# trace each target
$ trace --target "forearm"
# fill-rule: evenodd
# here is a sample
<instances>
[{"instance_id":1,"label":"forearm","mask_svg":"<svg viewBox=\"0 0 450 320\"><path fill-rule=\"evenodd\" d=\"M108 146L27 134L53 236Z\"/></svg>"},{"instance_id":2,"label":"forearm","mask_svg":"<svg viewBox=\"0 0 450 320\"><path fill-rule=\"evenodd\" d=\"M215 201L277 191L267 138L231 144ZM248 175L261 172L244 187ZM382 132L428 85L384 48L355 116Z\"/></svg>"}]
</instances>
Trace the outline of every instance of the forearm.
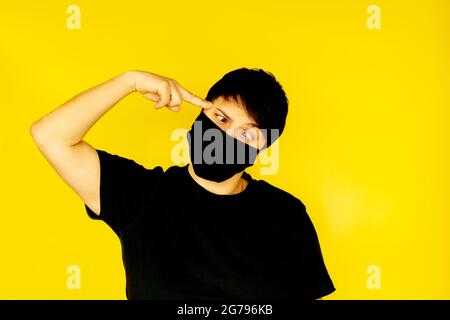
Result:
<instances>
[{"instance_id":1,"label":"forearm","mask_svg":"<svg viewBox=\"0 0 450 320\"><path fill-rule=\"evenodd\" d=\"M126 72L87 90L75 96L56 109L52 111L34 123L31 128L31 133L35 141L40 144L53 143L68 145L73 145L79 143L94 124L117 103L135 90L133 79L132 72Z\"/></svg>"}]
</instances>

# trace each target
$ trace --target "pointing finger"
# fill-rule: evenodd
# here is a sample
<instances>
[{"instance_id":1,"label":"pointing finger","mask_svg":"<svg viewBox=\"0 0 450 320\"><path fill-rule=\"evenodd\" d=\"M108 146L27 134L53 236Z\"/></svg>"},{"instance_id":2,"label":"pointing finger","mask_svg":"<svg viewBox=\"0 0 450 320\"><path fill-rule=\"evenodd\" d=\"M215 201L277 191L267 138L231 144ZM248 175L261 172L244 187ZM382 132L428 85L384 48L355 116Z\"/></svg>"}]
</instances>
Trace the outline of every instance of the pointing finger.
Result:
<instances>
[{"instance_id":1,"label":"pointing finger","mask_svg":"<svg viewBox=\"0 0 450 320\"><path fill-rule=\"evenodd\" d=\"M178 86L179 92L180 92L183 99L184 100L188 102L198 106L206 109L209 108L213 105L212 102L207 101L193 94L186 89L181 86Z\"/></svg>"}]
</instances>

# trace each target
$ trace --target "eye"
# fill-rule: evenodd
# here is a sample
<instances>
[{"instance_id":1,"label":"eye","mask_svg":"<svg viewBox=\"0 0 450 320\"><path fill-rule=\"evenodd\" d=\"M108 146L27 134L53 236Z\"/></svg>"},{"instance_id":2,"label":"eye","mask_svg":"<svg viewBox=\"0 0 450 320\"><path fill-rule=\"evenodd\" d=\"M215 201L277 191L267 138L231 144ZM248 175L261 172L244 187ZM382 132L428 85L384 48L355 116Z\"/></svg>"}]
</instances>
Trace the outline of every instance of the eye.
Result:
<instances>
[{"instance_id":1,"label":"eye","mask_svg":"<svg viewBox=\"0 0 450 320\"><path fill-rule=\"evenodd\" d=\"M226 123L227 119L227 118L221 115L216 113L215 115L219 122Z\"/></svg>"},{"instance_id":2,"label":"eye","mask_svg":"<svg viewBox=\"0 0 450 320\"><path fill-rule=\"evenodd\" d=\"M254 138L255 137L251 134L245 131L242 132L242 137L246 140L253 140Z\"/></svg>"}]
</instances>

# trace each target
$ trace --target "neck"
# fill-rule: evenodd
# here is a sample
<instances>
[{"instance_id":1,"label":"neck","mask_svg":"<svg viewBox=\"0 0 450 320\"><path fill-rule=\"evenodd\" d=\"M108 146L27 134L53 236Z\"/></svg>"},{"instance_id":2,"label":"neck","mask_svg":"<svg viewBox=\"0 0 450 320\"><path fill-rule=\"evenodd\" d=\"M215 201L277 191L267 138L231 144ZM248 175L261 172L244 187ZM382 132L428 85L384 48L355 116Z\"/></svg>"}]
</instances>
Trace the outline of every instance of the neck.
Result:
<instances>
[{"instance_id":1,"label":"neck","mask_svg":"<svg viewBox=\"0 0 450 320\"><path fill-rule=\"evenodd\" d=\"M193 169L192 163L189 163L188 167L188 171L192 178L201 186L205 189L212 193L222 195L230 195L239 193L243 191L246 187L248 183L245 179L242 178L243 171L238 173L234 175L230 178L222 182L216 182L204 179L196 175Z\"/></svg>"}]
</instances>

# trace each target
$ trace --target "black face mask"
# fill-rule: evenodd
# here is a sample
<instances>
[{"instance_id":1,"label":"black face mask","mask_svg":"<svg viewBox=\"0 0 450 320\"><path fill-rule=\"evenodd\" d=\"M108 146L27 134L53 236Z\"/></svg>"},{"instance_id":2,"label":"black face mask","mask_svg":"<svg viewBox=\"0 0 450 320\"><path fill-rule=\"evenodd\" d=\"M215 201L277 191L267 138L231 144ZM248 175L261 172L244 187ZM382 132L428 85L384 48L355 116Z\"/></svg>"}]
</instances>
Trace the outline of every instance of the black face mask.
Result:
<instances>
[{"instance_id":1,"label":"black face mask","mask_svg":"<svg viewBox=\"0 0 450 320\"><path fill-rule=\"evenodd\" d=\"M199 177L216 182L221 182L230 178L235 174L244 170L253 164L259 151L259 150L235 138L228 134L219 127L202 111L195 121L191 129L187 134L187 137L190 149L190 157L194 171Z\"/></svg>"}]
</instances>

